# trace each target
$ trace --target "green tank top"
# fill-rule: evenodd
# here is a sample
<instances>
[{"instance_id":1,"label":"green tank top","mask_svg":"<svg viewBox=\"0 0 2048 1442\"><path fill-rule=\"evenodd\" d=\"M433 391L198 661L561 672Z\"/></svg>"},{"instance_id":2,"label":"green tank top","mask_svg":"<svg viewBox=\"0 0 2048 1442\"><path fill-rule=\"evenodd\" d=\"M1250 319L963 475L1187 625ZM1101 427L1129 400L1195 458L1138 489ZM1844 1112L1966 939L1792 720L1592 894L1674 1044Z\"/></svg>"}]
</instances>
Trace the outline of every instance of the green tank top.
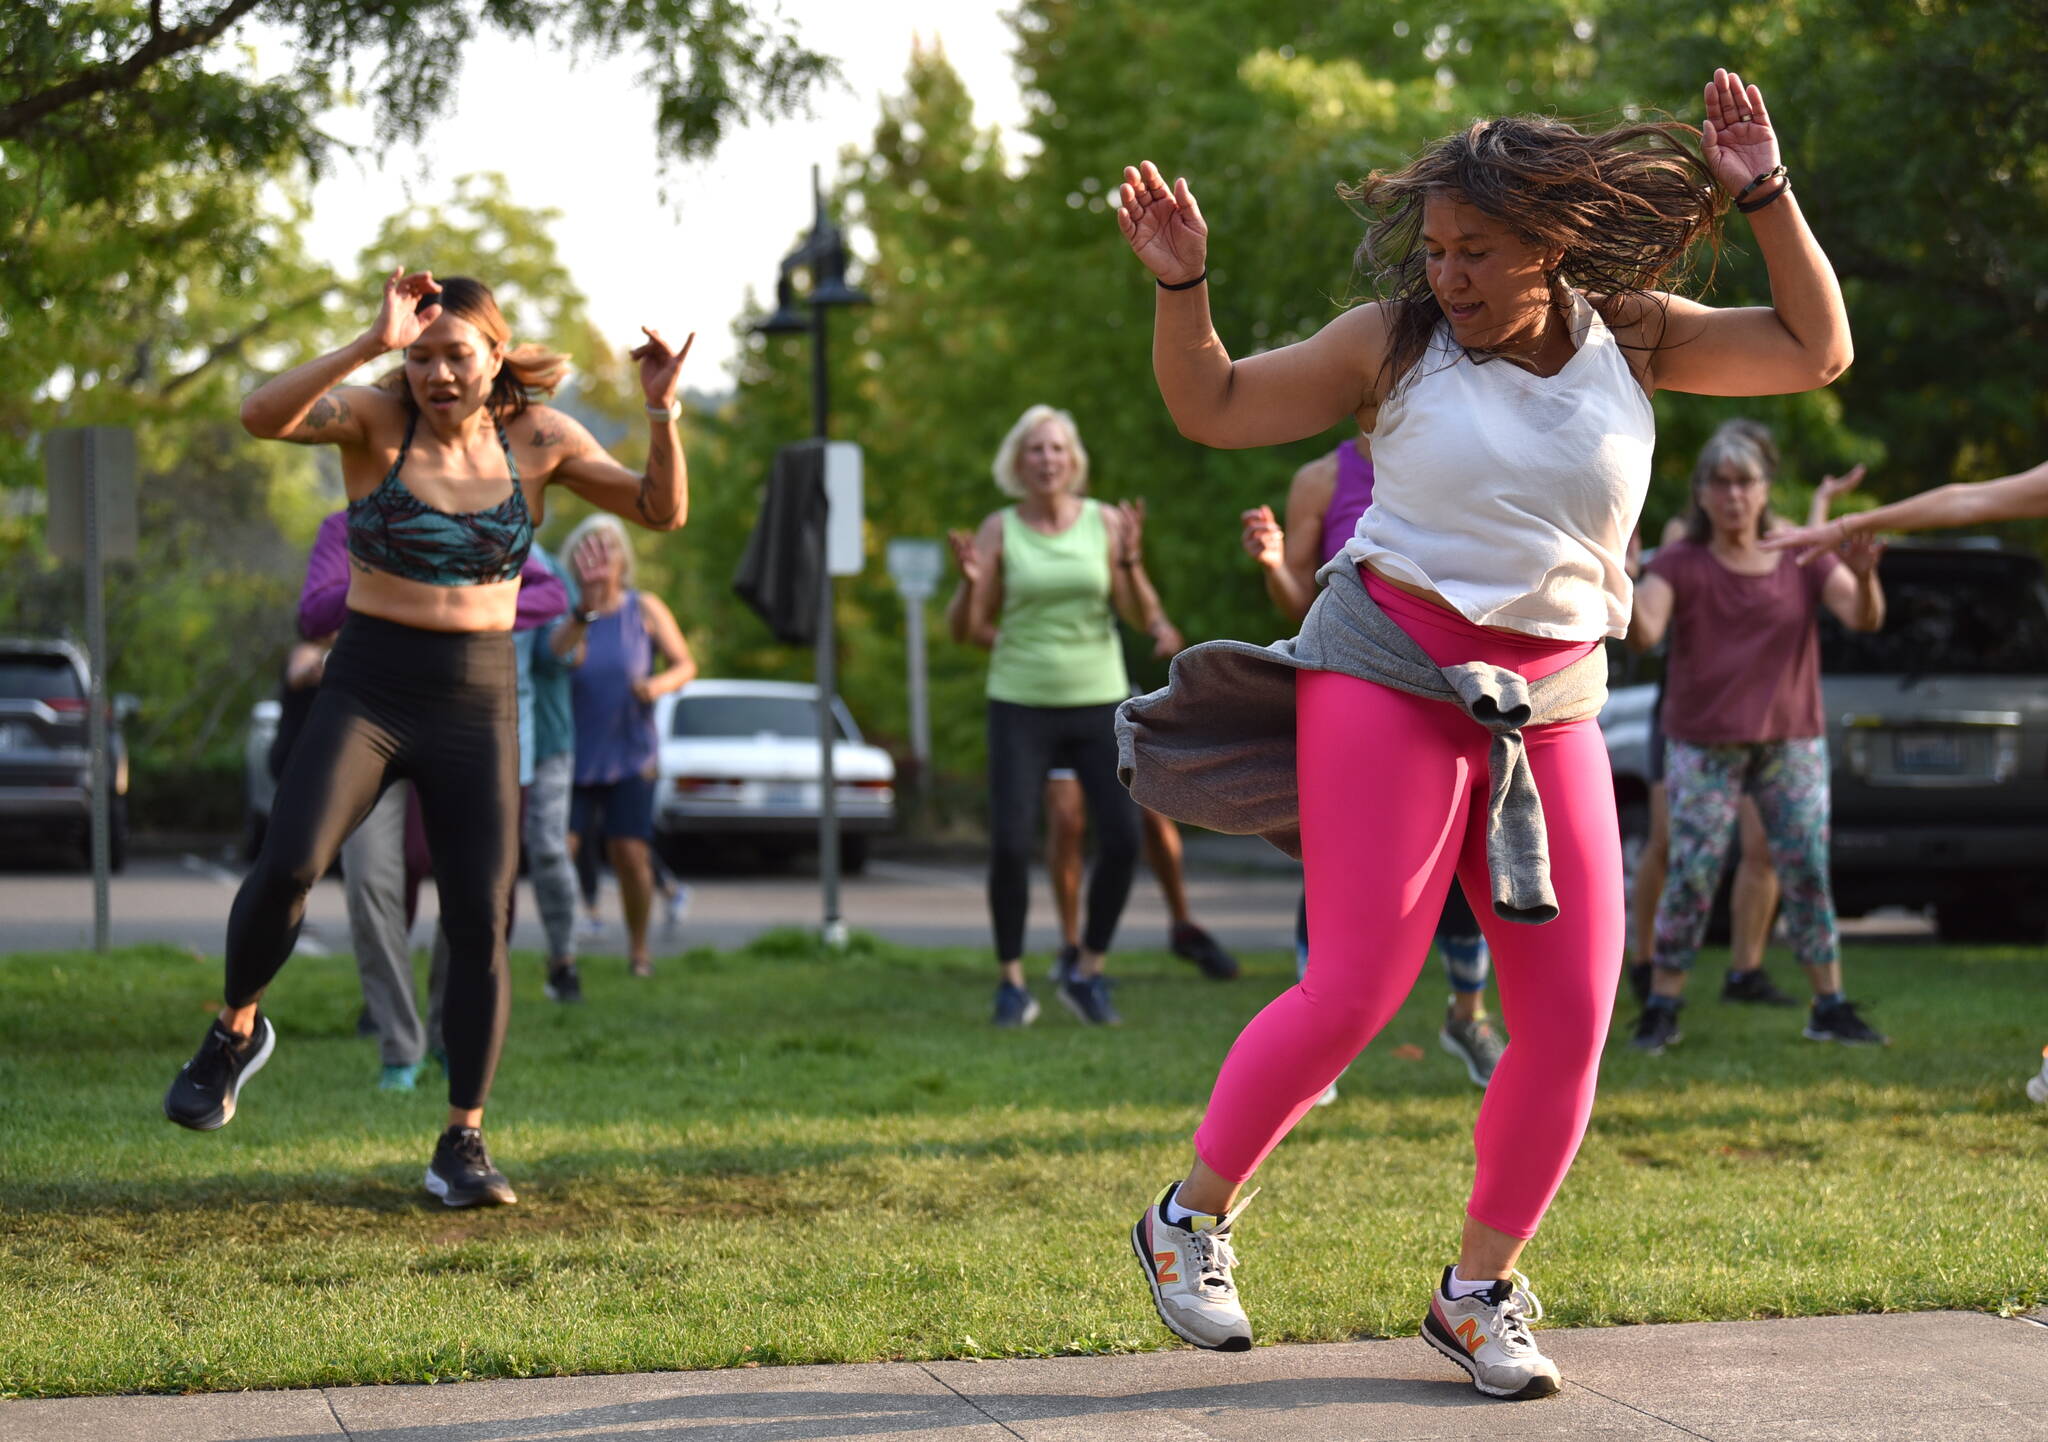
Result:
<instances>
[{"instance_id":1,"label":"green tank top","mask_svg":"<svg viewBox=\"0 0 2048 1442\"><path fill-rule=\"evenodd\" d=\"M986 694L992 699L1039 708L1118 704L1130 694L1112 603L1107 531L1098 502L1084 500L1079 518L1060 535L1046 535L1021 522L1014 507L1002 511L1002 606L997 639L988 673Z\"/></svg>"}]
</instances>

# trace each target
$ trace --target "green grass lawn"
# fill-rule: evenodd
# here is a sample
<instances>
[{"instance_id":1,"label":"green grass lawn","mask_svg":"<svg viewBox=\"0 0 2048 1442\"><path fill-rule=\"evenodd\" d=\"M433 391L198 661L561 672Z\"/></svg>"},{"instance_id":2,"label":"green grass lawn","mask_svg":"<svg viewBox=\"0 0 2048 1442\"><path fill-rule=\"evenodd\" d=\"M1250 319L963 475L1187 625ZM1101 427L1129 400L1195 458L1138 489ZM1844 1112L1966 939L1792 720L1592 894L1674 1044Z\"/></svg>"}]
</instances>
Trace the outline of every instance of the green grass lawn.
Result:
<instances>
[{"instance_id":1,"label":"green grass lawn","mask_svg":"<svg viewBox=\"0 0 2048 1442\"><path fill-rule=\"evenodd\" d=\"M410 1097L375 1092L375 1044L355 1039L356 981L347 959L295 960L271 992L278 1048L227 1130L196 1136L161 1119L161 1090L203 1033L219 963L170 948L0 958L0 1396L230 1388L804 1362L1093 1352L1165 1346L1124 1236L1137 1211L1179 1166L1217 1063L1241 1023L1291 978L1290 957L1254 955L1237 984L1211 984L1160 952L1119 959L1124 1029L1086 1032L1056 1007L1031 1031L998 1035L985 1024L992 972L980 951L908 951L858 939L852 956L824 961L789 934L738 952L685 954L641 984L598 962L578 1009L544 1002L536 958L517 956L515 1012L488 1135L522 1200L511 1210L450 1212L419 1186L443 1107L438 1084ZM1947 1307L1989 1309L2047 1301L2048 1114L2020 1091L2048 1034L2048 961L2037 952L1864 946L1848 954L1852 983L1896 1041L1882 1052L1822 1047L1798 1039L1799 1014L1721 1007L1704 972L1682 1046L1654 1061L1612 1044L1599 1108L1579 1162L1525 1261L1556 1325ZM1239 1281L1262 1340L1324 1340L1415 1332L1429 1282L1453 1253L1478 1094L1434 1041L1443 995L1433 973L1395 1023L1272 1159L1238 1233Z\"/></svg>"}]
</instances>

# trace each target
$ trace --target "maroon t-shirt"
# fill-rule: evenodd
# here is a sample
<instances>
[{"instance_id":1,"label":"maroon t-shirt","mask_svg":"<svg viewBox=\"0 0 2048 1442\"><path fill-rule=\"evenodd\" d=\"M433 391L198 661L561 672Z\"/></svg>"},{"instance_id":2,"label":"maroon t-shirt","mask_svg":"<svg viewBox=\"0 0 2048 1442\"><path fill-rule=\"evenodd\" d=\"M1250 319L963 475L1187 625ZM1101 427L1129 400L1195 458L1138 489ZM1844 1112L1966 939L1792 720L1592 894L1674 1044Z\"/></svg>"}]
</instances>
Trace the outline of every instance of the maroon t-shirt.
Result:
<instances>
[{"instance_id":1,"label":"maroon t-shirt","mask_svg":"<svg viewBox=\"0 0 2048 1442\"><path fill-rule=\"evenodd\" d=\"M1665 580L1674 592L1661 723L1666 736L1700 746L1814 738L1824 734L1816 621L1824 583L1840 561L1830 553L1803 567L1783 552L1774 571L1754 576L1735 573L1715 559L1705 545L1681 540L1658 549L1647 570Z\"/></svg>"}]
</instances>

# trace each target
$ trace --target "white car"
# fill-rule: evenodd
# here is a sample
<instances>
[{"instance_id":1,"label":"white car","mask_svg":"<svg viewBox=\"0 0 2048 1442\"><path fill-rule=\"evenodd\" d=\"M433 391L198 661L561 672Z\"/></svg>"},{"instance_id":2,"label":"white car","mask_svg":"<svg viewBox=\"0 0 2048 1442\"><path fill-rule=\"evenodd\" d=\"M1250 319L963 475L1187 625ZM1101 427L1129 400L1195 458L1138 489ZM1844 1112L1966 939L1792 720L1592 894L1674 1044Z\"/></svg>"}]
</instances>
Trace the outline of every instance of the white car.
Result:
<instances>
[{"instance_id":1,"label":"white car","mask_svg":"<svg viewBox=\"0 0 2048 1442\"><path fill-rule=\"evenodd\" d=\"M655 719L661 742L654 822L657 842L671 850L678 843L739 839L758 841L770 852L794 852L815 841L821 798L815 686L803 683L700 678L656 702ZM856 874L866 865L869 837L894 828L895 766L886 750L866 743L841 699L834 703L838 732L833 761L843 869Z\"/></svg>"}]
</instances>

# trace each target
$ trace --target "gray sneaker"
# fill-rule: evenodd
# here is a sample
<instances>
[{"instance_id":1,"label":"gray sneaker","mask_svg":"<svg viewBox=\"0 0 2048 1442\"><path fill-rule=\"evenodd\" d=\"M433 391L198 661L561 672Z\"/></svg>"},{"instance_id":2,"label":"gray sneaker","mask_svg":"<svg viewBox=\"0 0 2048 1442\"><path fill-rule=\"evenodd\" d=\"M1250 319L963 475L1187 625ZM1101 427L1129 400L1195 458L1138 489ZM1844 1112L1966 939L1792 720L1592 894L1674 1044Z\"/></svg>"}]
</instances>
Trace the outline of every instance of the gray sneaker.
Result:
<instances>
[{"instance_id":1,"label":"gray sneaker","mask_svg":"<svg viewBox=\"0 0 2048 1442\"><path fill-rule=\"evenodd\" d=\"M1542 1308L1521 1272L1497 1282L1485 1293L1453 1300L1444 1295L1454 1271L1447 1267L1423 1322L1422 1337L1433 1348L1466 1370L1481 1393L1511 1400L1532 1400L1557 1394L1562 1384L1557 1366L1539 1351L1527 1324L1542 1318Z\"/></svg>"},{"instance_id":2,"label":"gray sneaker","mask_svg":"<svg viewBox=\"0 0 2048 1442\"><path fill-rule=\"evenodd\" d=\"M1160 1318L1172 1333L1201 1348L1233 1352L1249 1350L1252 1340L1251 1328L1238 1297L1232 1274L1236 1261L1227 1237L1233 1223L1255 1193L1246 1196L1222 1218L1200 1214L1188 1217L1184 1226L1167 1222L1164 1209L1179 1183L1169 1184L1133 1227L1130 1243L1145 1272Z\"/></svg>"},{"instance_id":3,"label":"gray sneaker","mask_svg":"<svg viewBox=\"0 0 2048 1442\"><path fill-rule=\"evenodd\" d=\"M1439 1037L1443 1050L1462 1062L1472 1082L1480 1088L1486 1087L1505 1049L1505 1043L1485 1019L1461 1020L1448 1010Z\"/></svg>"}]
</instances>

